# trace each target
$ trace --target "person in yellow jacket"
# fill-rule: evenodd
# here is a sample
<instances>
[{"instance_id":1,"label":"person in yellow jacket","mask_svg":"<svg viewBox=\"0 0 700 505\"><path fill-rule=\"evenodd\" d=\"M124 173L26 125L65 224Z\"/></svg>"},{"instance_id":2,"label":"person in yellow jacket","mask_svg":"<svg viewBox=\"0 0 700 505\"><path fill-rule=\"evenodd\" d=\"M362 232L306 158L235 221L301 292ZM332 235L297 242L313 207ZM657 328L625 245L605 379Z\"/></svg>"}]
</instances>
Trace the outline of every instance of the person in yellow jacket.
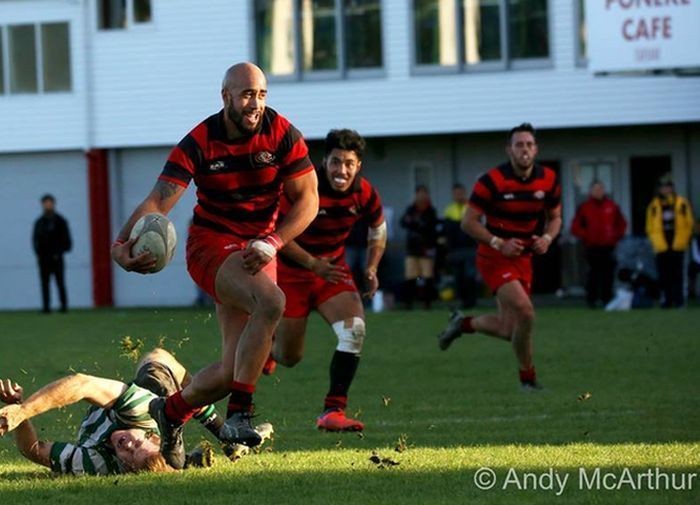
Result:
<instances>
[{"instance_id":1,"label":"person in yellow jacket","mask_svg":"<svg viewBox=\"0 0 700 505\"><path fill-rule=\"evenodd\" d=\"M652 200L647 209L646 224L646 232L656 255L656 263L663 296L662 307L666 308L675 307L681 307L685 304L684 283L684 256L692 236L694 221L692 208L688 200L676 194L673 181L669 174L659 179L658 194Z\"/></svg>"}]
</instances>

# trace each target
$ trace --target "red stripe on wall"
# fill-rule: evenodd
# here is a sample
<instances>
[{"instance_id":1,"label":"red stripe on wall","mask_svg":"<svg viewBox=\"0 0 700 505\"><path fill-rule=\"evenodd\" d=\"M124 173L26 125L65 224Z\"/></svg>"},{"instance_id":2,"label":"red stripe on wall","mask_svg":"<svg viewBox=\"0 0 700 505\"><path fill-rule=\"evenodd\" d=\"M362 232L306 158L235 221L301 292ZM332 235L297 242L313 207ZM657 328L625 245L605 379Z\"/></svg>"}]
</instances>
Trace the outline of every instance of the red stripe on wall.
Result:
<instances>
[{"instance_id":1,"label":"red stripe on wall","mask_svg":"<svg viewBox=\"0 0 700 505\"><path fill-rule=\"evenodd\" d=\"M112 268L110 250L111 241L109 185L109 176L107 154L107 150L95 149L87 152L88 180L92 258L92 268L93 302L96 307L113 306Z\"/></svg>"}]
</instances>

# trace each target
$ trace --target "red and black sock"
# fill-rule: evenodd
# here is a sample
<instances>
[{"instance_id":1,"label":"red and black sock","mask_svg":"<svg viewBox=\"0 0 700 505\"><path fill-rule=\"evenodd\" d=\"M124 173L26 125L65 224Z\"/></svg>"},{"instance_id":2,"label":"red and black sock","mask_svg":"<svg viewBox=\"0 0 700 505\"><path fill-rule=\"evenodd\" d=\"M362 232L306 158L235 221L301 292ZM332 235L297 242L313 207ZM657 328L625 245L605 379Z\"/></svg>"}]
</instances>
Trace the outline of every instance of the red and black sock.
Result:
<instances>
[{"instance_id":1,"label":"red and black sock","mask_svg":"<svg viewBox=\"0 0 700 505\"><path fill-rule=\"evenodd\" d=\"M535 384L536 380L536 373L534 365L526 369L520 369L519 374L521 383Z\"/></svg>"},{"instance_id":2,"label":"red and black sock","mask_svg":"<svg viewBox=\"0 0 700 505\"><path fill-rule=\"evenodd\" d=\"M359 356L355 354L336 350L334 353L330 366L330 388L324 402L324 409L327 410L332 408L345 409L347 402L347 395L359 364Z\"/></svg>"},{"instance_id":3,"label":"red and black sock","mask_svg":"<svg viewBox=\"0 0 700 505\"><path fill-rule=\"evenodd\" d=\"M227 409L228 416L236 412L252 412L253 408L253 394L255 390L255 385L242 383L234 381L231 387L231 393Z\"/></svg>"},{"instance_id":4,"label":"red and black sock","mask_svg":"<svg viewBox=\"0 0 700 505\"><path fill-rule=\"evenodd\" d=\"M171 421L175 423L183 424L190 420L200 409L200 407L192 407L186 402L182 396L181 391L180 390L167 398L165 405L165 416Z\"/></svg>"},{"instance_id":5,"label":"red and black sock","mask_svg":"<svg viewBox=\"0 0 700 505\"><path fill-rule=\"evenodd\" d=\"M463 333L475 333L476 331L474 327L473 326L472 322L474 318L471 316L466 316L462 319L461 324L461 329Z\"/></svg>"}]
</instances>

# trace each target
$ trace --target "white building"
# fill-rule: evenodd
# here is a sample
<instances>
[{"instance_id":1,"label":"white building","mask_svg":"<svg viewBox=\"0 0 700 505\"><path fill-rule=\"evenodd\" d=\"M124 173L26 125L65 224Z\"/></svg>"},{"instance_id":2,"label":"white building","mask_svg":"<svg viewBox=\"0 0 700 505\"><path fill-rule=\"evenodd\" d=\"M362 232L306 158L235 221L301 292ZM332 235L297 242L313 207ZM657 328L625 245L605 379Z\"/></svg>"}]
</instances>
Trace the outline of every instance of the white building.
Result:
<instances>
[{"instance_id":1,"label":"white building","mask_svg":"<svg viewBox=\"0 0 700 505\"><path fill-rule=\"evenodd\" d=\"M0 219L5 236L0 247L0 309L39 307L39 281L29 237L41 194L51 191L57 198L59 211L70 221L75 248L66 258L69 296L74 307L113 302L118 305L190 304L195 291L184 267L184 238L195 197L190 192L171 214L181 237L175 262L159 275L142 277L125 273L109 265L108 245L127 216L151 188L170 149L193 125L220 108L220 82L227 65L244 60L258 61L270 75L268 103L288 117L305 135L318 161L320 141L331 127L352 127L370 139L364 168L393 212L393 239L387 271L400 271L401 234L395 225L417 182L429 184L437 208L446 206L453 182L473 183L479 173L503 160L504 132L525 120L539 128L540 158L561 171L566 224L593 176L605 180L637 233L643 227L642 214L658 175L671 169L678 188L700 209L700 78L664 75L593 76L587 69L580 2L568 0L211 0L197 3L183 0L0 0ZM574 282L570 267L564 282Z\"/></svg>"}]
</instances>

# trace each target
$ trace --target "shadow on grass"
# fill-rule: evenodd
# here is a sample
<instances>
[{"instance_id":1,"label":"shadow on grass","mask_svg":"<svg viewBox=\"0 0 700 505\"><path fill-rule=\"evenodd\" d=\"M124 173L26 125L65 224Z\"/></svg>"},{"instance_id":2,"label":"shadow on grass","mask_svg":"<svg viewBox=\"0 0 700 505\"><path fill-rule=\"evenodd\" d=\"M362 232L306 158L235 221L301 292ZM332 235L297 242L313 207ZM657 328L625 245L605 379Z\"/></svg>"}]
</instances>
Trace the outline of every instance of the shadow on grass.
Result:
<instances>
[{"instance_id":1,"label":"shadow on grass","mask_svg":"<svg viewBox=\"0 0 700 505\"><path fill-rule=\"evenodd\" d=\"M615 488L626 475L623 467L608 467L599 469L599 475L612 475L605 487L596 484L594 469L587 469L586 479L581 481L579 468L533 469L519 468L510 472L507 468L495 468L496 483L491 490L480 490L475 483L475 468L428 471L415 471L405 465L382 469L367 463L342 470L293 471L247 468L243 471L216 469L166 475L144 475L96 478L69 478L36 480L27 485L1 485L3 502L29 504L45 502L78 504L111 503L204 503L210 504L253 503L287 503L322 504L335 503L434 504L477 503L548 503L557 500L567 504L616 503L655 504L698 503L697 468L676 468L665 473L675 476L676 490L662 478L661 489L655 489L658 484L643 478L640 485L639 477L647 468L630 469L629 474L632 484L622 484L619 490ZM696 473L696 480L690 480L686 475ZM560 484L567 475L565 485Z\"/></svg>"}]
</instances>

